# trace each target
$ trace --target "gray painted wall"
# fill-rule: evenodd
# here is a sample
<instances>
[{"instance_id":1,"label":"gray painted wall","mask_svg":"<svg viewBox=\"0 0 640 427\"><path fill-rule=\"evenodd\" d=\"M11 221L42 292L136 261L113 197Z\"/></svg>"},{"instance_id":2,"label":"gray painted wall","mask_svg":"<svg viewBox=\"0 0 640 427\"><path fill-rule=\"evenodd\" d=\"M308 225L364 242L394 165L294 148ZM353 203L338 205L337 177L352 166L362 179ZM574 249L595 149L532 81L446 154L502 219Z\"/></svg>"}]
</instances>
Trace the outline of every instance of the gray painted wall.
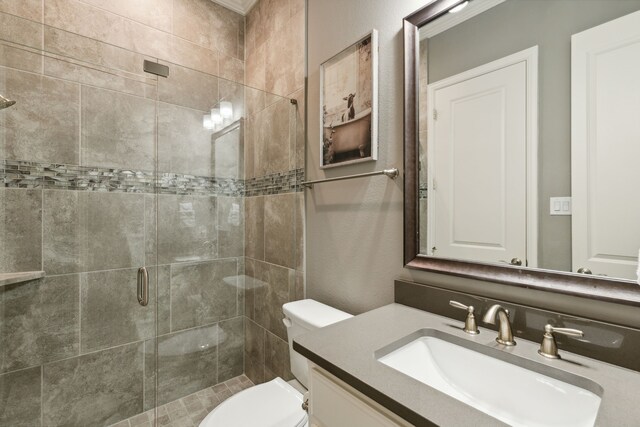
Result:
<instances>
[{"instance_id":1,"label":"gray painted wall","mask_svg":"<svg viewBox=\"0 0 640 427\"><path fill-rule=\"evenodd\" d=\"M317 179L371 171L393 166L402 169L403 107L403 59L402 19L426 4L426 0L407 0L400 2L384 0L309 0L307 38L308 84L307 179ZM588 317L598 318L617 323L631 322L637 309L600 303L586 299L573 298L490 283L403 269L403 216L401 180L391 181L382 176L363 179L318 185L306 193L306 242L307 296L353 313L360 313L393 302L393 279L402 278L463 291L472 291L487 296ZM379 142L379 159L375 162L337 168L325 171L319 169L319 65L373 29L379 30Z\"/></svg>"},{"instance_id":2,"label":"gray painted wall","mask_svg":"<svg viewBox=\"0 0 640 427\"><path fill-rule=\"evenodd\" d=\"M555 270L571 271L571 222L569 216L549 216L549 197L569 196L571 192L570 159L570 69L571 35L585 30L640 9L640 0L509 0L447 31L429 39L428 68L429 81L434 82L536 45L539 45L539 129L539 154L540 158L539 181L539 267Z\"/></svg>"},{"instance_id":3,"label":"gray painted wall","mask_svg":"<svg viewBox=\"0 0 640 427\"><path fill-rule=\"evenodd\" d=\"M424 0L389 1L385 0L308 0L308 106L307 179L317 179L372 171L390 167L402 167L403 110L402 83L403 79L402 52L402 18L425 4ZM383 177L373 177L349 181L318 185L307 191L306 200L307 229L306 240L307 278L307 296L352 312L362 312L393 301L393 279L402 274L403 215L401 178L393 181ZM319 65L369 32L373 27L379 31L379 156L377 161L336 168L324 171L319 169L320 150Z\"/></svg>"}]
</instances>

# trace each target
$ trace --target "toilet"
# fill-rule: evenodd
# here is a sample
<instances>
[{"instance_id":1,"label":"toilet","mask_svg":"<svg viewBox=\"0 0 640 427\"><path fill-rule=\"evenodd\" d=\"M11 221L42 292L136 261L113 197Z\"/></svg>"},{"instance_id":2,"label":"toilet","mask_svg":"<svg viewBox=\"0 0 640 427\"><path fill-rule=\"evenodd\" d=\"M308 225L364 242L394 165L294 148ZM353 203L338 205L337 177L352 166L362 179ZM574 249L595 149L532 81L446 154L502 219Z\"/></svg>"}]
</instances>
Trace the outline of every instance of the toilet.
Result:
<instances>
[{"instance_id":1,"label":"toilet","mask_svg":"<svg viewBox=\"0 0 640 427\"><path fill-rule=\"evenodd\" d=\"M234 395L222 403L204 418L199 427L308 427L308 420L307 413L302 407L304 396L302 390L308 388L308 368L307 359L292 349L293 338L299 335L352 317L351 315L311 299L306 299L288 303L283 305L284 317L283 321L287 329L290 354L291 370L299 383L295 380L288 382L280 378L248 388Z\"/></svg>"}]
</instances>

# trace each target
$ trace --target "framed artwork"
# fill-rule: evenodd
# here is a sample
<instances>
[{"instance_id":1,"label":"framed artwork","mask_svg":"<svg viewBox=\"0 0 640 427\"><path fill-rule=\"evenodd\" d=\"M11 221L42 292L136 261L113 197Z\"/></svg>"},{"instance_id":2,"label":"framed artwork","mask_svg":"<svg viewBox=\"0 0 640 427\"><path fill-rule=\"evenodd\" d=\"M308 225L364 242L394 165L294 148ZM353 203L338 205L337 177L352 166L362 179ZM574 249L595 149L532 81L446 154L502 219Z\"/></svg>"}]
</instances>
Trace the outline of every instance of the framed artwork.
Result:
<instances>
[{"instance_id":1,"label":"framed artwork","mask_svg":"<svg viewBox=\"0 0 640 427\"><path fill-rule=\"evenodd\" d=\"M377 117L378 37L375 29L352 45L320 65L321 149L320 168L327 168L368 161L377 160L378 152Z\"/></svg>"}]
</instances>

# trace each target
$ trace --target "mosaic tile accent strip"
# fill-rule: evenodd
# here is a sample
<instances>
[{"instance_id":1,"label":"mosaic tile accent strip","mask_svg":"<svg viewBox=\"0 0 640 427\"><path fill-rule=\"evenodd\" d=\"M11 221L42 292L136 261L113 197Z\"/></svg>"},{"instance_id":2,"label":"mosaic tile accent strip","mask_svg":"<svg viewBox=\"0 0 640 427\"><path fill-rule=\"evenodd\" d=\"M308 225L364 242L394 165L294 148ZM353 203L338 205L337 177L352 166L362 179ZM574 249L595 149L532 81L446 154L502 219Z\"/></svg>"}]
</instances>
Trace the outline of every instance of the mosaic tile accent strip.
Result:
<instances>
[{"instance_id":1,"label":"mosaic tile accent strip","mask_svg":"<svg viewBox=\"0 0 640 427\"><path fill-rule=\"evenodd\" d=\"M30 162L24 161L2 160L0 164L0 175L6 188L38 188L80 191L151 193L188 195L231 196L235 197L277 194L303 190L300 184L304 179L304 169L298 169L247 180L199 176L161 172L156 176L154 172L109 168Z\"/></svg>"},{"instance_id":2,"label":"mosaic tile accent strip","mask_svg":"<svg viewBox=\"0 0 640 427\"><path fill-rule=\"evenodd\" d=\"M257 178L253 178L245 181L245 197L264 195L270 195L291 192L298 192L303 191L303 185L301 185L305 178L304 169L296 169L285 172L272 174Z\"/></svg>"}]
</instances>

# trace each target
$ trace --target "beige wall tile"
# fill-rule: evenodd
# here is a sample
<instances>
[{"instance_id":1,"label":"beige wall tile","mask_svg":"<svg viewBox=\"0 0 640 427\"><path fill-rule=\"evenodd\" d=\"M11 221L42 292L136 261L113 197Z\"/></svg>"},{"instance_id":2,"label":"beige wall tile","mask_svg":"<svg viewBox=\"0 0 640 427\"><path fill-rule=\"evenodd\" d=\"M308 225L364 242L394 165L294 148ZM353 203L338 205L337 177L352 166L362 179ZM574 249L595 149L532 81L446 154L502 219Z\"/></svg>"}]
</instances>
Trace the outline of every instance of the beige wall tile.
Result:
<instances>
[{"instance_id":1,"label":"beige wall tile","mask_svg":"<svg viewBox=\"0 0 640 427\"><path fill-rule=\"evenodd\" d=\"M173 0L111 0L107 1L101 0L82 0L83 2L109 11L122 16L166 32L171 32L172 28L172 22Z\"/></svg>"},{"instance_id":2,"label":"beige wall tile","mask_svg":"<svg viewBox=\"0 0 640 427\"><path fill-rule=\"evenodd\" d=\"M264 91L247 87L245 90L245 96L246 116L249 118L253 118L259 112L265 108L265 95Z\"/></svg>"},{"instance_id":3,"label":"beige wall tile","mask_svg":"<svg viewBox=\"0 0 640 427\"><path fill-rule=\"evenodd\" d=\"M19 16L33 21L42 22L42 0L0 0L0 12L4 12L10 14Z\"/></svg>"},{"instance_id":4,"label":"beige wall tile","mask_svg":"<svg viewBox=\"0 0 640 427\"><path fill-rule=\"evenodd\" d=\"M209 260L217 258L218 250L218 237L216 225L217 211L217 198L206 196L160 194L158 198L158 212L163 213L158 216L157 237L158 264L166 264L180 262L191 262Z\"/></svg>"},{"instance_id":5,"label":"beige wall tile","mask_svg":"<svg viewBox=\"0 0 640 427\"><path fill-rule=\"evenodd\" d=\"M83 271L83 261L81 252L82 246L82 226L79 220L79 192L74 191L44 190L43 196L43 269L50 275L68 274Z\"/></svg>"},{"instance_id":6,"label":"beige wall tile","mask_svg":"<svg viewBox=\"0 0 640 427\"><path fill-rule=\"evenodd\" d=\"M281 37L270 37L266 43L265 70L266 68L265 87L266 92L274 93L283 96L293 93L304 85L304 13L300 12L290 20Z\"/></svg>"},{"instance_id":7,"label":"beige wall tile","mask_svg":"<svg viewBox=\"0 0 640 427\"><path fill-rule=\"evenodd\" d=\"M43 367L43 377L42 393L44 397L42 411L43 421L46 426L63 425L72 426L109 425L137 414L142 407L143 383L143 343L136 343L52 363ZM105 393L105 390L117 390L117 393Z\"/></svg>"},{"instance_id":8,"label":"beige wall tile","mask_svg":"<svg viewBox=\"0 0 640 427\"><path fill-rule=\"evenodd\" d=\"M39 366L33 368L6 374L0 376L0 389L9 391L3 393L3 406L0 412L0 425L9 426L15 426L17 425L28 426L40 425L41 421L42 387L41 382L42 372L42 368Z\"/></svg>"},{"instance_id":9,"label":"beige wall tile","mask_svg":"<svg viewBox=\"0 0 640 427\"><path fill-rule=\"evenodd\" d=\"M168 172L208 176L212 176L212 132L202 128L202 116L208 112L160 102L158 106L158 171L163 172Z\"/></svg>"},{"instance_id":10,"label":"beige wall tile","mask_svg":"<svg viewBox=\"0 0 640 427\"><path fill-rule=\"evenodd\" d=\"M79 351L83 354L145 339L153 338L155 331L155 300L145 308L141 308L136 298L129 291L136 288L137 269L130 269L103 271L81 274L80 287L81 321L80 335L81 347ZM155 281L150 280L150 295L156 295Z\"/></svg>"},{"instance_id":11,"label":"beige wall tile","mask_svg":"<svg viewBox=\"0 0 640 427\"><path fill-rule=\"evenodd\" d=\"M14 45L4 44L0 44L0 65L21 70L33 72L40 72L42 69L43 58L40 52Z\"/></svg>"},{"instance_id":12,"label":"beige wall tile","mask_svg":"<svg viewBox=\"0 0 640 427\"><path fill-rule=\"evenodd\" d=\"M123 46L134 51L159 58L169 59L171 48L171 35L167 33L163 32L136 22L125 19L123 25L123 34L119 37L115 37L119 46Z\"/></svg>"},{"instance_id":13,"label":"beige wall tile","mask_svg":"<svg viewBox=\"0 0 640 427\"><path fill-rule=\"evenodd\" d=\"M271 263L290 268L295 268L295 252L296 248L295 235L295 193L288 193L271 196L265 196L264 221L265 261Z\"/></svg>"},{"instance_id":14,"label":"beige wall tile","mask_svg":"<svg viewBox=\"0 0 640 427\"><path fill-rule=\"evenodd\" d=\"M268 161L267 168L267 173L271 173L284 172L289 170L289 157L290 139L296 136L290 134L291 129L290 122L293 117L292 113L293 107L288 99L284 99L264 110L268 112L269 119L272 123L268 136L267 145L267 157Z\"/></svg>"},{"instance_id":15,"label":"beige wall tile","mask_svg":"<svg viewBox=\"0 0 640 427\"><path fill-rule=\"evenodd\" d=\"M268 331L274 334L282 339L286 339L286 329L282 321L282 305L289 301L291 289L295 286L295 275L293 270L272 264L256 261L256 276L261 282L261 286L257 288L255 296L255 316L258 324Z\"/></svg>"},{"instance_id":16,"label":"beige wall tile","mask_svg":"<svg viewBox=\"0 0 640 427\"><path fill-rule=\"evenodd\" d=\"M243 46L240 45L244 29L244 17L208 0L174 0L174 19L173 30L175 35L210 49L216 49L220 52L242 60Z\"/></svg>"},{"instance_id":17,"label":"beige wall tile","mask_svg":"<svg viewBox=\"0 0 640 427\"><path fill-rule=\"evenodd\" d=\"M159 80L158 85L158 97L160 101L204 111L210 110L218 100L218 78L213 76L180 66L175 65L171 65L169 78Z\"/></svg>"},{"instance_id":18,"label":"beige wall tile","mask_svg":"<svg viewBox=\"0 0 640 427\"><path fill-rule=\"evenodd\" d=\"M228 380L244 373L243 358L244 354L244 324L243 315L229 320L219 322L218 326L221 334L227 338L223 341L219 342L218 365L218 382Z\"/></svg>"},{"instance_id":19,"label":"beige wall tile","mask_svg":"<svg viewBox=\"0 0 640 427\"><path fill-rule=\"evenodd\" d=\"M83 260L83 271L93 271L126 268L136 268L143 265L145 252L144 233L144 195L137 193L126 193L80 192L78 196L79 201L78 214L79 233L81 246L80 253Z\"/></svg>"},{"instance_id":20,"label":"beige wall tile","mask_svg":"<svg viewBox=\"0 0 640 427\"><path fill-rule=\"evenodd\" d=\"M254 131L254 119L245 119L244 124L245 124L244 131L244 176L245 179L249 179L255 177L254 167L254 148L254 138L255 140Z\"/></svg>"},{"instance_id":21,"label":"beige wall tile","mask_svg":"<svg viewBox=\"0 0 640 427\"><path fill-rule=\"evenodd\" d=\"M244 97L245 88L242 84L220 78L219 83L219 99L222 101L228 101L232 103L233 107L233 117L229 120L234 121L245 118L245 95Z\"/></svg>"},{"instance_id":22,"label":"beige wall tile","mask_svg":"<svg viewBox=\"0 0 640 427\"><path fill-rule=\"evenodd\" d=\"M42 222L42 192L38 190L10 189L0 188L0 246L3 250L0 259L0 272L5 273L11 272L36 271L42 268L41 248L42 242L41 226Z\"/></svg>"},{"instance_id":23,"label":"beige wall tile","mask_svg":"<svg viewBox=\"0 0 640 427\"><path fill-rule=\"evenodd\" d=\"M78 83L116 91L145 98L156 99L156 85L154 79L123 73L122 77L107 68L96 66L89 67L85 64L63 58L61 59L54 57L44 57L44 73L45 75L67 80Z\"/></svg>"},{"instance_id":24,"label":"beige wall tile","mask_svg":"<svg viewBox=\"0 0 640 427\"><path fill-rule=\"evenodd\" d=\"M245 199L245 254L247 257L259 260L264 260L264 196L250 197Z\"/></svg>"},{"instance_id":25,"label":"beige wall tile","mask_svg":"<svg viewBox=\"0 0 640 427\"><path fill-rule=\"evenodd\" d=\"M41 49L42 45L42 38L43 26L39 23L5 13L0 13L0 40L15 43L22 46Z\"/></svg>"},{"instance_id":26,"label":"beige wall tile","mask_svg":"<svg viewBox=\"0 0 640 427\"><path fill-rule=\"evenodd\" d=\"M213 136L212 146L212 169L213 175L217 178L223 178L240 179L243 175L243 155L244 157L242 131L239 127L228 132Z\"/></svg>"},{"instance_id":27,"label":"beige wall tile","mask_svg":"<svg viewBox=\"0 0 640 427\"><path fill-rule=\"evenodd\" d=\"M261 45L248 53L245 64L245 83L246 85L257 89L264 90L265 86L266 71L265 70L265 59L266 55L265 50L265 44Z\"/></svg>"},{"instance_id":28,"label":"beige wall tile","mask_svg":"<svg viewBox=\"0 0 640 427\"><path fill-rule=\"evenodd\" d=\"M177 264L171 266L171 330L175 331L209 324L237 316L237 306L236 302L238 287L231 282L237 275L237 261L233 259L227 259L194 264Z\"/></svg>"},{"instance_id":29,"label":"beige wall tile","mask_svg":"<svg viewBox=\"0 0 640 427\"><path fill-rule=\"evenodd\" d=\"M212 14L211 1L207 0L174 0L173 25L173 33L178 36L204 47L211 49L215 48L214 35L211 31L210 17Z\"/></svg>"},{"instance_id":30,"label":"beige wall tile","mask_svg":"<svg viewBox=\"0 0 640 427\"><path fill-rule=\"evenodd\" d=\"M271 38L279 38L288 23L290 17L289 0L260 0L261 16L261 22L262 32L259 31L256 40L256 44L258 45Z\"/></svg>"},{"instance_id":31,"label":"beige wall tile","mask_svg":"<svg viewBox=\"0 0 640 427\"><path fill-rule=\"evenodd\" d=\"M5 140L5 157L9 159L74 164L78 164L78 135L79 85L22 71L0 68L0 93L18 102L3 112L4 125L0 130Z\"/></svg>"},{"instance_id":32,"label":"beige wall tile","mask_svg":"<svg viewBox=\"0 0 640 427\"><path fill-rule=\"evenodd\" d=\"M217 220L218 228L218 255L220 258L241 257L244 255L244 198L228 197L218 197L218 204Z\"/></svg>"},{"instance_id":33,"label":"beige wall tile","mask_svg":"<svg viewBox=\"0 0 640 427\"><path fill-rule=\"evenodd\" d=\"M45 24L51 26L118 46L137 52L156 57L164 58L168 56L170 41L170 34L161 31L87 4L74 0L44 0L44 10Z\"/></svg>"},{"instance_id":34,"label":"beige wall tile","mask_svg":"<svg viewBox=\"0 0 640 427\"><path fill-rule=\"evenodd\" d=\"M245 325L245 346L244 354L245 374L254 384L258 384L264 382L265 331L265 330L252 320L246 319L244 323Z\"/></svg>"},{"instance_id":35,"label":"beige wall tile","mask_svg":"<svg viewBox=\"0 0 640 427\"><path fill-rule=\"evenodd\" d=\"M113 91L83 86L82 91L82 128L81 133L82 165L140 169L145 170L154 170L156 123L156 106L154 101Z\"/></svg>"},{"instance_id":36,"label":"beige wall tile","mask_svg":"<svg viewBox=\"0 0 640 427\"><path fill-rule=\"evenodd\" d=\"M261 177L267 174L268 166L268 151L269 135L271 132L271 126L274 124L270 122L266 109L257 114L252 124L253 140L253 155L254 159L253 172L255 177Z\"/></svg>"},{"instance_id":37,"label":"beige wall tile","mask_svg":"<svg viewBox=\"0 0 640 427\"><path fill-rule=\"evenodd\" d=\"M149 74L144 73L142 69L142 64L146 57L141 54L87 37L70 32L50 27L45 27L44 34L44 48L46 52L60 55L65 58L80 60L86 65L93 64L100 65L106 67L110 70L120 70L135 74L142 76L149 77Z\"/></svg>"},{"instance_id":38,"label":"beige wall tile","mask_svg":"<svg viewBox=\"0 0 640 427\"><path fill-rule=\"evenodd\" d=\"M171 62L183 66L199 71L215 75L219 75L220 61L218 52L201 46L189 41L176 37L171 37L171 48L170 55L167 59Z\"/></svg>"},{"instance_id":39,"label":"beige wall tile","mask_svg":"<svg viewBox=\"0 0 640 427\"><path fill-rule=\"evenodd\" d=\"M73 0L44 0L44 21L46 25L61 29L88 37L121 46L118 41L122 42L121 38L124 28L124 18L115 15L80 2Z\"/></svg>"},{"instance_id":40,"label":"beige wall tile","mask_svg":"<svg viewBox=\"0 0 640 427\"><path fill-rule=\"evenodd\" d=\"M212 325L188 331L184 331L160 337L157 341L158 354L156 355L154 341L147 341L145 350L145 368L148 378L145 384L154 383L154 375L148 373L157 367L157 404L162 405L192 393L217 384L218 347L210 337L218 335L218 325ZM164 423L162 417L157 419L158 425L173 426L188 426L193 425L190 418L183 415L187 415L186 408L179 402L168 405L168 412L164 420L174 422ZM197 350L185 351L181 353L180 349L188 349L195 338L207 344L204 348L197 348ZM174 404L177 404L174 411ZM174 349L179 349L177 353Z\"/></svg>"},{"instance_id":41,"label":"beige wall tile","mask_svg":"<svg viewBox=\"0 0 640 427\"><path fill-rule=\"evenodd\" d=\"M233 81L239 83L244 83L244 61L222 54L220 56L220 67L219 74L222 78Z\"/></svg>"},{"instance_id":42,"label":"beige wall tile","mask_svg":"<svg viewBox=\"0 0 640 427\"><path fill-rule=\"evenodd\" d=\"M244 25L244 17L213 2L214 13L212 16L213 31L215 35L215 39L216 47L220 52L239 59L244 59L243 51Z\"/></svg>"},{"instance_id":43,"label":"beige wall tile","mask_svg":"<svg viewBox=\"0 0 640 427\"><path fill-rule=\"evenodd\" d=\"M294 250L295 266L296 270L304 270L304 220L304 192L295 193L294 207L295 211L294 213L295 223L295 243Z\"/></svg>"},{"instance_id":44,"label":"beige wall tile","mask_svg":"<svg viewBox=\"0 0 640 427\"><path fill-rule=\"evenodd\" d=\"M305 0L289 0L289 4L290 14L292 17L296 15L300 12L304 12L305 8Z\"/></svg>"},{"instance_id":45,"label":"beige wall tile","mask_svg":"<svg viewBox=\"0 0 640 427\"><path fill-rule=\"evenodd\" d=\"M254 50L253 49L257 47L256 37L259 30L258 28L261 24L260 3L256 2L249 12L246 14L245 21L246 22L245 29L246 32L245 37L245 57Z\"/></svg>"}]
</instances>

